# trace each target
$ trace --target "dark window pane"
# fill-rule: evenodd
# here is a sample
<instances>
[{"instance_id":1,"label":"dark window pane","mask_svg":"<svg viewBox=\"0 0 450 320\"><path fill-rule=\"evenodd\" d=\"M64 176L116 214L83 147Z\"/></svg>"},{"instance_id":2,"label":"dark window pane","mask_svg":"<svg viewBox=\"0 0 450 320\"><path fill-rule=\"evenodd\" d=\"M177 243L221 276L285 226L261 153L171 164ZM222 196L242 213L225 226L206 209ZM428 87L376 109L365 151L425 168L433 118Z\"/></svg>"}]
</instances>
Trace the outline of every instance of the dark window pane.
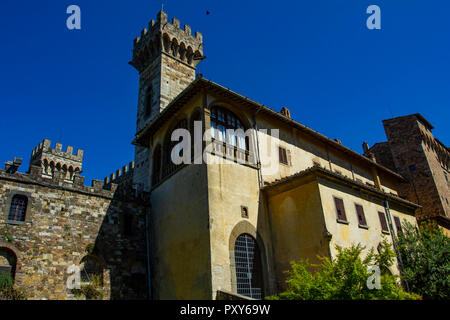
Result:
<instances>
[{"instance_id":1,"label":"dark window pane","mask_svg":"<svg viewBox=\"0 0 450 320\"><path fill-rule=\"evenodd\" d=\"M256 299L261 299L264 295L263 291L262 272L262 266L258 247L254 238L247 234L242 234L237 239L235 243L235 262L237 286L237 293Z\"/></svg>"},{"instance_id":2,"label":"dark window pane","mask_svg":"<svg viewBox=\"0 0 450 320\"><path fill-rule=\"evenodd\" d=\"M8 217L9 220L14 221L25 221L25 216L27 205L27 201L28 201L27 197L23 196L15 195L11 201L11 205Z\"/></svg>"}]
</instances>

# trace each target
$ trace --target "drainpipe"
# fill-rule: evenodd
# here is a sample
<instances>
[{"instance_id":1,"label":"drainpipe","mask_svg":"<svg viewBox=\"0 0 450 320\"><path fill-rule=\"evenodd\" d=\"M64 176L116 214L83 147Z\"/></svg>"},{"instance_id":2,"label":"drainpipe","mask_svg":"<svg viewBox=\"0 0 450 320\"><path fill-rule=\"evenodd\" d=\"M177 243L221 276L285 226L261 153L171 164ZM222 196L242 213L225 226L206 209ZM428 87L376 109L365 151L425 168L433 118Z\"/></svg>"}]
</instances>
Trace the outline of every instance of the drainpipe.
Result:
<instances>
[{"instance_id":1,"label":"drainpipe","mask_svg":"<svg viewBox=\"0 0 450 320\"><path fill-rule=\"evenodd\" d=\"M257 125L256 118L257 113L261 110L261 107L259 107L257 111L254 113L253 118L253 127L255 131L256 138L256 142L257 160L258 173L260 188L264 186L264 182L263 180L261 168L260 153L259 142L258 133L258 129Z\"/></svg>"},{"instance_id":2,"label":"drainpipe","mask_svg":"<svg viewBox=\"0 0 450 320\"><path fill-rule=\"evenodd\" d=\"M397 254L397 258L400 269L400 273L402 272L403 268L403 263L401 257L399 253L398 247L395 234L394 235L394 230L391 217L389 203L387 199L386 198L384 202L386 215L388 218L388 224L390 231L394 249ZM409 287L408 283L404 280L406 287L406 288L409 293Z\"/></svg>"},{"instance_id":3,"label":"drainpipe","mask_svg":"<svg viewBox=\"0 0 450 320\"><path fill-rule=\"evenodd\" d=\"M149 299L152 299L151 279L150 260L150 250L149 231L149 221L148 217L150 213L150 209L148 209L145 215L145 223L146 233L145 231L146 237L146 241L147 261L147 274L148 284L147 282L148 288L148 295Z\"/></svg>"}]
</instances>

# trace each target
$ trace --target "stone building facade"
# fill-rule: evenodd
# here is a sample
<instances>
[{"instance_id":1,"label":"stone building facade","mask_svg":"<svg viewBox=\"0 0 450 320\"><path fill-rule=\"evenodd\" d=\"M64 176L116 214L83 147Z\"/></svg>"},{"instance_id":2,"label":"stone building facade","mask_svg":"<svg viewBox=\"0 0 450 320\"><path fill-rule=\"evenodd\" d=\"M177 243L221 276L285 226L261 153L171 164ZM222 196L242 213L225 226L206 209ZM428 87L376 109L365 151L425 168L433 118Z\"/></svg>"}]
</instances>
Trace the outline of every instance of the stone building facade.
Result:
<instances>
[{"instance_id":1,"label":"stone building facade","mask_svg":"<svg viewBox=\"0 0 450 320\"><path fill-rule=\"evenodd\" d=\"M203 60L203 38L201 33L197 32L193 36L190 26L186 25L181 29L179 20L175 18L169 23L167 13L160 11L157 16L157 20L151 20L147 28L143 29L140 36L134 40L133 54L130 63L139 73L139 88L136 132L140 131L150 122L182 91L195 79L196 66ZM150 185L148 179L149 154L147 149L136 145L135 156L136 169L134 179L135 184L147 192Z\"/></svg>"},{"instance_id":2,"label":"stone building facade","mask_svg":"<svg viewBox=\"0 0 450 320\"><path fill-rule=\"evenodd\" d=\"M82 149L74 156L70 146L65 153L61 151L61 144L57 143L54 149L50 147L50 141L46 139L33 151L28 173L13 172L0 169L0 271L10 273L19 287L25 289L29 299L83 299L67 286L67 280L72 273L68 268L73 265L80 267L82 286L93 282L93 276L100 277L99 290L104 299L144 299L148 297L145 231L145 215L148 207L142 194L120 191L129 190L134 168L125 167L124 173L101 181L94 180L91 186L84 186L84 177L80 176L82 164Z\"/></svg>"},{"instance_id":3,"label":"stone building facade","mask_svg":"<svg viewBox=\"0 0 450 320\"><path fill-rule=\"evenodd\" d=\"M406 116L384 120L383 123L387 138L387 142L378 143L365 151L366 155L372 153L378 162L397 172L407 179L407 183L402 183L399 188L400 195L421 206L416 215L419 222L431 219L435 221L450 234L450 195L449 191L450 179L449 167L450 163L450 149L436 138L431 131L435 128L420 114L413 114Z\"/></svg>"},{"instance_id":4,"label":"stone building facade","mask_svg":"<svg viewBox=\"0 0 450 320\"><path fill-rule=\"evenodd\" d=\"M134 42L131 64L139 73L135 162L88 187L81 175L83 152L72 155L73 147L63 152L60 143L52 149L47 139L33 151L28 174L17 173L15 162L9 162L4 170L0 170L0 208L3 213L0 223L0 269L12 273L18 284L28 286L34 299L76 299L65 287L68 266L88 264L89 272L101 275L104 298L214 299L226 296L260 298L282 291L290 261L304 259L315 262L318 255L334 258L337 254L336 247L360 243L368 250L375 248L385 239L394 243L403 221L416 224L415 213L419 207L414 200L402 198L401 186L409 180L402 172L398 172L395 154L384 164L372 153L360 154L294 120L287 107L278 112L215 83L196 75L196 67L203 59L203 37L186 25L181 29L179 20L174 18L170 24L166 13L161 11ZM182 141L173 141L172 133L177 129L185 129ZM183 157L183 163L174 162L173 154ZM386 156L390 154L382 143L379 148ZM390 272L400 272L396 264Z\"/></svg>"}]
</instances>

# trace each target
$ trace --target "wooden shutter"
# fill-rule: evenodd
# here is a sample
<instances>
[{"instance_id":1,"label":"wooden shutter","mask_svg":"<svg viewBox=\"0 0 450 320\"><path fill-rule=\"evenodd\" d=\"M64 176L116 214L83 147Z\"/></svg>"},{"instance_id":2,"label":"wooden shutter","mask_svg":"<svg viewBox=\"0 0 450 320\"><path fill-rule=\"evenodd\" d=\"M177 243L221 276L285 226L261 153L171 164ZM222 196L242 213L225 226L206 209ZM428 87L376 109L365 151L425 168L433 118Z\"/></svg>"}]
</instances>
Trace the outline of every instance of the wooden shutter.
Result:
<instances>
[{"instance_id":1,"label":"wooden shutter","mask_svg":"<svg viewBox=\"0 0 450 320\"><path fill-rule=\"evenodd\" d=\"M402 232L402 228L400 218L396 216L394 216L394 221L396 226L397 232L397 233L401 233Z\"/></svg>"},{"instance_id":2,"label":"wooden shutter","mask_svg":"<svg viewBox=\"0 0 450 320\"><path fill-rule=\"evenodd\" d=\"M279 147L279 162L285 164L287 164L287 158L286 149L281 147Z\"/></svg>"},{"instance_id":3,"label":"wooden shutter","mask_svg":"<svg viewBox=\"0 0 450 320\"><path fill-rule=\"evenodd\" d=\"M291 152L290 150L286 150L287 156L287 163L290 167L292 165L291 158Z\"/></svg>"},{"instance_id":4,"label":"wooden shutter","mask_svg":"<svg viewBox=\"0 0 450 320\"><path fill-rule=\"evenodd\" d=\"M379 217L382 229L382 231L390 232L389 231L385 215L383 212L378 212Z\"/></svg>"},{"instance_id":5,"label":"wooden shutter","mask_svg":"<svg viewBox=\"0 0 450 320\"><path fill-rule=\"evenodd\" d=\"M366 222L364 211L362 206L357 204L355 205L356 209L357 215L359 225L365 226L367 225Z\"/></svg>"},{"instance_id":6,"label":"wooden shutter","mask_svg":"<svg viewBox=\"0 0 450 320\"><path fill-rule=\"evenodd\" d=\"M336 210L337 213L337 217L339 220L346 221L346 217L343 200L338 198L334 198L335 202Z\"/></svg>"}]
</instances>

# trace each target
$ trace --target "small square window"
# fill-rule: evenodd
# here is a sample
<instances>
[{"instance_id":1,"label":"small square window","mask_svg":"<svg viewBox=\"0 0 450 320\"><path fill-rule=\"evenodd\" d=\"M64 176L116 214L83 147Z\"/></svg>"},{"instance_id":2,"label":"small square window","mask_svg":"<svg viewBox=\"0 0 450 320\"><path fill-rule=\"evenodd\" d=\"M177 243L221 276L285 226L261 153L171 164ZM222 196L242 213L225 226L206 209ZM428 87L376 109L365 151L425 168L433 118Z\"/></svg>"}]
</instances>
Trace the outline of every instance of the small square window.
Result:
<instances>
[{"instance_id":1,"label":"small square window","mask_svg":"<svg viewBox=\"0 0 450 320\"><path fill-rule=\"evenodd\" d=\"M241 215L243 218L247 218L249 217L248 214L248 208L243 206L241 206Z\"/></svg>"}]
</instances>

